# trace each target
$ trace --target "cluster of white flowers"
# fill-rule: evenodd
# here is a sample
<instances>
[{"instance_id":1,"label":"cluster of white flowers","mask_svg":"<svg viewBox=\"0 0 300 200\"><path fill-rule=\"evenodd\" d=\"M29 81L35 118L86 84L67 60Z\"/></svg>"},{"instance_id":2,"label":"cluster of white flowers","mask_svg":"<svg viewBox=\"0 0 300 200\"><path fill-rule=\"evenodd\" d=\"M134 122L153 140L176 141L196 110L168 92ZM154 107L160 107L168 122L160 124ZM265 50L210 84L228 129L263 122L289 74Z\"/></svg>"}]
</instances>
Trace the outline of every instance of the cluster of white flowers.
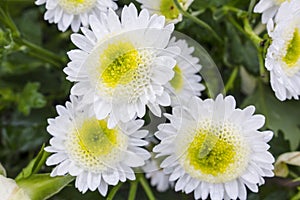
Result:
<instances>
[{"instance_id":1,"label":"cluster of white flowers","mask_svg":"<svg viewBox=\"0 0 300 200\"><path fill-rule=\"evenodd\" d=\"M293 98L298 100L300 93L300 31L299 33L300 25L300 4L299 0L261 0L255 7L254 11L262 13L262 23L268 23L267 27L269 36L271 37L272 42L268 49L265 61L265 65L268 71L270 71L270 80L272 88L274 91L277 98L282 101Z\"/></svg>"},{"instance_id":2,"label":"cluster of white flowers","mask_svg":"<svg viewBox=\"0 0 300 200\"><path fill-rule=\"evenodd\" d=\"M263 116L254 114L255 109L252 105L242 110L235 108L235 100L232 96L224 97L220 94L215 100L211 99L202 100L198 97L205 88L201 83L199 59L193 56L194 48L189 46L185 40L178 40L171 36L174 29L173 20L177 21L181 19L178 9L166 17L151 13L163 14L174 8L173 1L141 1L143 5L140 14L133 4L124 7L119 17L115 12L115 3L110 0L101 1L91 0L38 0L37 4L45 3L48 10L45 15L45 19L58 24L59 29L64 30L70 25L75 32L82 22L81 33L71 34L71 40L78 48L67 53L71 61L64 70L69 81L74 82L71 92L70 101L64 106L56 106L58 117L48 120L47 131L53 136L45 150L52 153L45 164L55 167L50 175L55 176L69 174L76 177L75 186L82 192L98 190L104 197L107 193L108 186L135 179L134 168L141 167L145 172L147 178L151 178L151 184L160 191L164 191L173 185L176 191L182 190L187 193L194 191L194 199L206 199L209 195L212 200L227 199L246 199L246 187L257 193L258 186L264 183L263 177L272 176L274 157L268 152L269 146L267 142L274 136L271 131L259 131L265 120ZM160 124L155 135L160 141L153 149L157 159L151 158L149 141L144 138L150 134L143 126L144 122L142 118L149 112L158 117L162 116L162 107L172 106L172 114L163 113L171 123ZM186 8L193 1L180 1Z\"/></svg>"}]
</instances>

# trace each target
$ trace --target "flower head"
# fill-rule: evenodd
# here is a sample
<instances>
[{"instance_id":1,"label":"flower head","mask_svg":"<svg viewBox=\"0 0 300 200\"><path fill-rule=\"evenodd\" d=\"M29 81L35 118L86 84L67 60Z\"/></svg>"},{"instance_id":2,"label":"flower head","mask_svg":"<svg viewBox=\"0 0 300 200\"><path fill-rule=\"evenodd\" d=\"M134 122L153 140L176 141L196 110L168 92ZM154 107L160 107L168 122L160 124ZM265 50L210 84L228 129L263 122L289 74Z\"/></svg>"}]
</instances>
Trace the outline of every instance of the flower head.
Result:
<instances>
[{"instance_id":1,"label":"flower head","mask_svg":"<svg viewBox=\"0 0 300 200\"><path fill-rule=\"evenodd\" d=\"M108 8L117 9L117 4L112 0L36 0L35 4L39 5L46 4L46 8L47 10L44 16L44 19L49 21L50 23L54 23L58 24L58 29L63 32L67 30L70 26L74 32L78 32L80 26L82 25L86 27L89 24L88 21L89 16L92 14L99 16L103 13L107 12Z\"/></svg>"},{"instance_id":2,"label":"flower head","mask_svg":"<svg viewBox=\"0 0 300 200\"><path fill-rule=\"evenodd\" d=\"M116 13L110 10L107 16L102 16L101 21L94 16L90 16L91 30L82 27L83 35L77 34L73 34L71 38L73 42L79 49L68 52L71 61L64 70L68 76L67 79L77 82L71 90L71 94L83 96L83 102L93 104L95 113L98 119L102 119L109 116L109 127L112 127L119 121L125 122L136 117L144 117L146 109L145 108L146 104L155 115L160 116L161 112L159 105L166 106L170 105L170 98L163 86L174 77L173 67L176 63L175 56L179 54L180 49L177 47L167 47L174 25L172 24L165 26L165 20L163 16L154 15L150 17L147 10L142 10L139 15L134 5L130 3L129 7L125 6L122 12L120 21Z\"/></svg>"},{"instance_id":3,"label":"flower head","mask_svg":"<svg viewBox=\"0 0 300 200\"><path fill-rule=\"evenodd\" d=\"M292 1L283 3L280 8L276 17L276 25L273 31L269 33L271 38L272 38L272 42L268 49L265 63L266 67L270 72L271 86L274 91L277 98L282 101L293 98L295 99L299 99L300 91L300 11L300 5L298 1Z\"/></svg>"},{"instance_id":4,"label":"flower head","mask_svg":"<svg viewBox=\"0 0 300 200\"><path fill-rule=\"evenodd\" d=\"M107 128L107 119L98 120L88 108L81 106L82 101L71 95L71 102L66 102L66 107L61 106L57 106L58 117L48 120L49 124L47 130L53 137L50 141L50 146L46 147L45 150L54 154L49 157L46 163L48 166L57 165L52 171L51 176L55 176L69 174L76 177L75 186L83 193L89 190L93 191L97 189L104 197L107 193L108 185L116 185L119 181L124 182L128 179L133 181L135 177L132 167L136 167L143 166L145 162L150 156L149 152L140 147L149 143L141 139L147 135L149 131L143 130L139 130L143 124L143 120L130 121L126 124L120 123L113 129Z\"/></svg>"},{"instance_id":5,"label":"flower head","mask_svg":"<svg viewBox=\"0 0 300 200\"><path fill-rule=\"evenodd\" d=\"M174 3L173 0L137 0L138 2L142 4L142 6L140 6L144 9L148 9L149 10L151 14L156 14L165 16L168 23L177 23L181 21L182 21L182 15ZM187 10L194 0L179 0L179 2L185 11L186 10Z\"/></svg>"},{"instance_id":6,"label":"flower head","mask_svg":"<svg viewBox=\"0 0 300 200\"><path fill-rule=\"evenodd\" d=\"M201 96L201 91L205 90L205 86L200 83L202 77L198 74L202 67L199 63L199 59L192 55L194 51L194 47L189 47L186 41L181 39L176 41L176 37L173 37L170 42L168 46L170 47L174 46L178 46L181 50L180 55L176 57L177 64L175 65L174 70L175 74L173 78L169 82L166 87L168 88L169 93L171 97L172 105L176 105L180 104L180 101L185 101L193 96Z\"/></svg>"},{"instance_id":7,"label":"flower head","mask_svg":"<svg viewBox=\"0 0 300 200\"><path fill-rule=\"evenodd\" d=\"M175 185L175 191L181 190L187 193L194 191L194 195L195 199L205 199L210 195L211 200L232 199L246 199L246 185L251 191L258 192L257 184L260 185L264 183L263 177L274 176L272 171L274 159L272 155L267 151L269 147L267 143L272 137L273 133L270 131L265 131L261 132L257 130L263 126L265 120L262 115L253 115L255 109L252 105L243 110L235 108L235 100L232 96L224 97L220 94L215 100L209 99L203 101L195 96L183 109L179 107L173 108L173 115L167 115L171 123L159 125L159 131L155 134L162 142L153 149L160 156L167 156L161 165L165 172L170 174L170 181L177 181Z\"/></svg>"}]
</instances>

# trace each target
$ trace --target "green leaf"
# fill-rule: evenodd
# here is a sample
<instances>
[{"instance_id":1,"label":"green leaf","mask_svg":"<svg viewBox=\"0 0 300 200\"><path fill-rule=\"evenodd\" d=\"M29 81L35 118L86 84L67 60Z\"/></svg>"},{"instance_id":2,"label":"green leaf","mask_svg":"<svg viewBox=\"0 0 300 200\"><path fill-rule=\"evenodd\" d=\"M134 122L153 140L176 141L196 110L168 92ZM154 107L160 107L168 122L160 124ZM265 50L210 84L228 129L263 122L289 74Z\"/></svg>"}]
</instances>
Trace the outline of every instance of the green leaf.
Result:
<instances>
[{"instance_id":1,"label":"green leaf","mask_svg":"<svg viewBox=\"0 0 300 200\"><path fill-rule=\"evenodd\" d=\"M245 66L248 71L253 73L257 73L259 70L258 66L259 66L257 54L257 51L251 42L247 39L243 38L244 36L240 34L240 32L230 23L226 23L226 26L227 36L225 36L225 48L226 50L223 55L224 57L224 61L231 65L241 65Z\"/></svg>"},{"instance_id":2,"label":"green leaf","mask_svg":"<svg viewBox=\"0 0 300 200\"><path fill-rule=\"evenodd\" d=\"M0 99L1 103L0 106L0 110L1 110L8 106L13 102L15 101L16 96L12 89L8 88L0 88Z\"/></svg>"},{"instance_id":3,"label":"green leaf","mask_svg":"<svg viewBox=\"0 0 300 200\"><path fill-rule=\"evenodd\" d=\"M64 176L50 177L50 174L35 174L27 178L17 181L17 184L28 194L31 199L32 200L44 200L49 198L56 194L60 191L72 181L74 180L74 177L67 175L69 176Z\"/></svg>"},{"instance_id":4,"label":"green leaf","mask_svg":"<svg viewBox=\"0 0 300 200\"><path fill-rule=\"evenodd\" d=\"M43 145L40 151L36 157L28 164L16 178L15 180L18 180L25 179L38 172L44 164L46 160L49 155L49 153L44 151L44 149L45 145Z\"/></svg>"},{"instance_id":5,"label":"green leaf","mask_svg":"<svg viewBox=\"0 0 300 200\"><path fill-rule=\"evenodd\" d=\"M297 191L299 192L290 199L292 200L299 200L300 198L300 191ZM299 190L299 189L298 188L298 190Z\"/></svg>"},{"instance_id":6,"label":"green leaf","mask_svg":"<svg viewBox=\"0 0 300 200\"><path fill-rule=\"evenodd\" d=\"M45 106L46 105L46 101L43 95L37 91L39 89L40 85L39 83L30 83L30 82L26 84L26 85L22 92L22 93L19 94L18 103L18 110L24 114L27 115L30 113L31 108L41 108Z\"/></svg>"},{"instance_id":7,"label":"green leaf","mask_svg":"<svg viewBox=\"0 0 300 200\"><path fill-rule=\"evenodd\" d=\"M251 105L255 105L257 113L262 113L266 118L266 127L272 130L277 134L281 130L284 134L285 139L289 140L292 150L294 150L298 147L300 139L300 113L299 111L300 101L290 100L283 102L279 101L275 96L274 92L270 90L270 88L265 86L261 83L259 83L258 91L253 95L245 99L243 106Z\"/></svg>"}]
</instances>

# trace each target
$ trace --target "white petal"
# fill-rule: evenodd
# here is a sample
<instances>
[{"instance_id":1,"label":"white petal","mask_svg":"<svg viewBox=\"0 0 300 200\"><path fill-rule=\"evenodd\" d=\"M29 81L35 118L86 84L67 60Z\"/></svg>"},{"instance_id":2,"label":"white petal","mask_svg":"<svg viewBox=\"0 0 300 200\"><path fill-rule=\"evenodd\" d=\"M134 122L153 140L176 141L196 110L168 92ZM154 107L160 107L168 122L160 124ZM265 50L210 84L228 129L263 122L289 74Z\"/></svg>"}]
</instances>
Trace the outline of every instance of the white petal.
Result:
<instances>
[{"instance_id":1,"label":"white petal","mask_svg":"<svg viewBox=\"0 0 300 200\"><path fill-rule=\"evenodd\" d=\"M119 175L118 171L113 169L112 172L110 171L106 173L104 173L102 174L104 181L108 183L110 185L116 185L119 181Z\"/></svg>"},{"instance_id":2,"label":"white petal","mask_svg":"<svg viewBox=\"0 0 300 200\"><path fill-rule=\"evenodd\" d=\"M138 167L144 165L144 163L145 163L143 159L134 153L130 151L127 151L125 154L125 159L124 157L123 163L130 167Z\"/></svg>"}]
</instances>

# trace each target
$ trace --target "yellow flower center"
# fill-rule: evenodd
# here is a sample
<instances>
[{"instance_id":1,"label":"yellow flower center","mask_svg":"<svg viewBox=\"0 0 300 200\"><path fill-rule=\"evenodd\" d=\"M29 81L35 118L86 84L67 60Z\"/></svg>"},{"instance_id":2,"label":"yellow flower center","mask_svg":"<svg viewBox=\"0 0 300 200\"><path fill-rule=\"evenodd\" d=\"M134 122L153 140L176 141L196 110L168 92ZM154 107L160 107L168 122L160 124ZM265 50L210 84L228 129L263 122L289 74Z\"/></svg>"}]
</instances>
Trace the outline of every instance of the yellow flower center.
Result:
<instances>
[{"instance_id":1,"label":"yellow flower center","mask_svg":"<svg viewBox=\"0 0 300 200\"><path fill-rule=\"evenodd\" d=\"M287 46L287 50L286 54L283 58L283 60L287 65L287 66L291 68L295 66L295 65L298 61L300 57L300 37L299 30L300 29L296 28L293 34L293 36L291 40L289 42Z\"/></svg>"},{"instance_id":2,"label":"yellow flower center","mask_svg":"<svg viewBox=\"0 0 300 200\"><path fill-rule=\"evenodd\" d=\"M58 3L66 13L76 15L87 12L95 6L97 0L58 0Z\"/></svg>"},{"instance_id":3,"label":"yellow flower center","mask_svg":"<svg viewBox=\"0 0 300 200\"><path fill-rule=\"evenodd\" d=\"M98 120L95 118L85 120L80 127L76 127L73 132L69 134L68 140L66 140L66 146L71 158L84 168L95 172L102 170L116 162L121 159L121 151L127 148L127 136L123 133L122 133L117 129L111 129L107 128L107 122L104 120Z\"/></svg>"},{"instance_id":4,"label":"yellow flower center","mask_svg":"<svg viewBox=\"0 0 300 200\"><path fill-rule=\"evenodd\" d=\"M106 50L102 54L100 57L101 63L101 68L102 72L101 77L103 81L108 87L115 88L119 84L126 84L132 81L136 74L136 70L138 67L141 61L140 61L138 52L131 43L127 42L121 42L116 44L110 44Z\"/></svg>"},{"instance_id":5,"label":"yellow flower center","mask_svg":"<svg viewBox=\"0 0 300 200\"><path fill-rule=\"evenodd\" d=\"M287 1L290 2L290 0L277 0L275 1L277 5L279 5Z\"/></svg>"},{"instance_id":6,"label":"yellow flower center","mask_svg":"<svg viewBox=\"0 0 300 200\"><path fill-rule=\"evenodd\" d=\"M165 16L168 19L172 19L170 20L177 19L180 13L173 1L174 0L162 0L160 6L160 10L161 14ZM179 0L180 4L183 0Z\"/></svg>"},{"instance_id":7,"label":"yellow flower center","mask_svg":"<svg viewBox=\"0 0 300 200\"><path fill-rule=\"evenodd\" d=\"M108 129L107 126L106 121L102 120L101 120L91 119L93 120L85 121L82 126L79 130L78 129L77 135L80 147L85 153L85 154L89 154L92 156L96 156L107 155L111 150L117 142L116 139L117 141L116 135L118 134L116 130L112 129Z\"/></svg>"},{"instance_id":8,"label":"yellow flower center","mask_svg":"<svg viewBox=\"0 0 300 200\"><path fill-rule=\"evenodd\" d=\"M188 158L190 161L190 163L195 169L200 171L205 174L210 174L216 176L225 172L228 168L235 160L236 153L234 145L227 141L223 138L219 138L218 136L214 135L210 135L208 131L204 130L200 130L195 137L188 149Z\"/></svg>"},{"instance_id":9,"label":"yellow flower center","mask_svg":"<svg viewBox=\"0 0 300 200\"><path fill-rule=\"evenodd\" d=\"M173 69L175 73L173 78L170 82L171 86L175 89L175 91L179 92L182 89L183 85L183 78L181 69L180 69L177 64Z\"/></svg>"},{"instance_id":10,"label":"yellow flower center","mask_svg":"<svg viewBox=\"0 0 300 200\"><path fill-rule=\"evenodd\" d=\"M250 149L244 138L240 133L240 129L233 124L228 122L222 123L217 123L213 125L210 119L202 120L197 124L193 124L191 121L185 128L180 129L175 142L176 144L176 155L179 156L179 162L187 173L192 177L211 183L221 183L233 180L242 174L248 165Z\"/></svg>"}]
</instances>

